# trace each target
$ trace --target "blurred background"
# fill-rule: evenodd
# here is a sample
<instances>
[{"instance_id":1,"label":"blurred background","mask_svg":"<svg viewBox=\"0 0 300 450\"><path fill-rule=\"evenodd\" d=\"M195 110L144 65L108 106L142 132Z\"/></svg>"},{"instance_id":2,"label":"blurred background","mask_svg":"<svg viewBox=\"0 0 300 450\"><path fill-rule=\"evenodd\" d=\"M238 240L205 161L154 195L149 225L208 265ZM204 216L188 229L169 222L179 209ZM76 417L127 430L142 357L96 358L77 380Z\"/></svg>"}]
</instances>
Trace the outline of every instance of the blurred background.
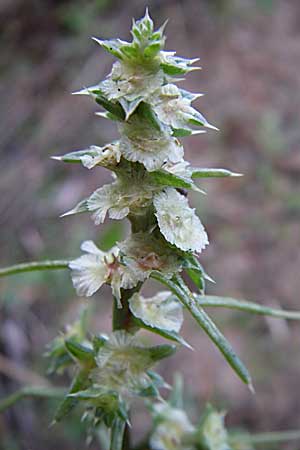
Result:
<instances>
[{"instance_id":1,"label":"blurred background","mask_svg":"<svg viewBox=\"0 0 300 450\"><path fill-rule=\"evenodd\" d=\"M59 215L111 178L109 173L101 168L89 172L84 167L68 165L51 160L50 156L109 142L117 136L116 127L93 115L99 108L88 98L69 95L72 91L97 83L109 72L113 59L91 40L91 36L128 38L132 17L141 18L147 4L158 27L168 17L166 48L186 57L201 57L202 72L193 72L182 85L191 91L208 93L195 104L207 118L222 131L184 139L186 156L195 166L228 168L245 174L243 178L203 181L200 186L208 192L207 196L192 196L192 200L209 233L211 244L201 256L201 262L217 284L208 286L207 293L252 300L275 307L300 309L300 186L299 119L300 85L300 2L295 0L128 0L1 0L0 121L1 170L0 183L0 266L38 259L77 257L81 240L94 239L106 249L125 236L128 230L126 225L109 221L97 229L87 214L60 219ZM188 398L195 416L208 400L228 411L227 424L259 431L300 428L300 337L299 324L244 315L212 309L211 313L252 373L257 394L253 397L237 378L215 348L191 320L186 320L183 334L196 351L179 350L178 354L160 367L169 382L172 371L183 370ZM76 296L66 272L26 274L0 280L0 397L24 385L45 382L47 364L43 356L47 343L88 304ZM83 449L85 440L84 427L78 423L79 412L53 428L48 429L57 402L41 400L25 400L0 417L0 450ZM92 328L108 332L111 306L109 290L104 290L89 303L93 309ZM148 418L138 404L132 421L138 436L144 431ZM52 378L50 382L65 385L69 378ZM300 445L295 444L281 448L297 449ZM149 285L147 289L151 292L157 287Z\"/></svg>"}]
</instances>

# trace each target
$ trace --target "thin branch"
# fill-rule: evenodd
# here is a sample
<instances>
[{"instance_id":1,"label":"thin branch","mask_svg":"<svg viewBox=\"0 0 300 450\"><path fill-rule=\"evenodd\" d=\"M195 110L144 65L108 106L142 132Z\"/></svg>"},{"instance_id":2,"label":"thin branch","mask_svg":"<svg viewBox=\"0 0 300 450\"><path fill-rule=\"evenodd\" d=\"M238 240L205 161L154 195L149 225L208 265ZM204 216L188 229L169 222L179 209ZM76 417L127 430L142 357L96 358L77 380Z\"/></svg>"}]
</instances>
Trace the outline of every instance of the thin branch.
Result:
<instances>
[{"instance_id":1,"label":"thin branch","mask_svg":"<svg viewBox=\"0 0 300 450\"><path fill-rule=\"evenodd\" d=\"M287 319L294 320L300 320L300 311L287 311L265 306L260 304L248 301L243 300L239 300L227 297L211 296L194 295L195 298L199 303L202 307L221 307L238 310L249 313Z\"/></svg>"},{"instance_id":2,"label":"thin branch","mask_svg":"<svg viewBox=\"0 0 300 450\"><path fill-rule=\"evenodd\" d=\"M289 431L275 432L271 432L252 434L245 433L245 434L241 433L241 434L237 433L230 436L230 442L234 444L235 443L246 442L244 443L257 445L264 444L270 444L274 443L285 442L293 440L300 440L300 430L291 430Z\"/></svg>"},{"instance_id":3,"label":"thin branch","mask_svg":"<svg viewBox=\"0 0 300 450\"><path fill-rule=\"evenodd\" d=\"M17 391L11 395L1 400L0 401L0 413L4 411L8 408L12 406L17 402L25 398L31 397L48 398L62 398L65 394L65 389L57 388L53 388L47 387L41 386L43 387L25 387Z\"/></svg>"},{"instance_id":4,"label":"thin branch","mask_svg":"<svg viewBox=\"0 0 300 450\"><path fill-rule=\"evenodd\" d=\"M23 263L15 265L0 269L0 277L17 274L19 273L26 272L37 271L52 270L67 269L68 267L69 261L65 260L55 260L51 261L47 260L45 261L35 262Z\"/></svg>"}]
</instances>

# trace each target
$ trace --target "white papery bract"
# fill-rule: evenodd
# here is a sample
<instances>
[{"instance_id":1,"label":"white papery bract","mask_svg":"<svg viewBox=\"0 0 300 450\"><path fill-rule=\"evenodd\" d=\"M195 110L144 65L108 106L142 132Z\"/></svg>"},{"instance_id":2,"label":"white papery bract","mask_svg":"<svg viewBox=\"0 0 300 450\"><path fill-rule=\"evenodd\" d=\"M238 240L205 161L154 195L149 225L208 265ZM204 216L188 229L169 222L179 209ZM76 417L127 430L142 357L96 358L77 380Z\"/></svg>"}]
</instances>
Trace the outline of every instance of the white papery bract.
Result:
<instances>
[{"instance_id":1,"label":"white papery bract","mask_svg":"<svg viewBox=\"0 0 300 450\"><path fill-rule=\"evenodd\" d=\"M152 271L159 271L168 277L172 277L173 274L181 270L181 266L182 262L174 250L170 249L162 239L158 239L147 233L140 232L140 233L133 234L126 240L117 244L122 254L122 262L142 281L149 277Z\"/></svg>"},{"instance_id":2,"label":"white papery bract","mask_svg":"<svg viewBox=\"0 0 300 450\"><path fill-rule=\"evenodd\" d=\"M129 161L142 163L148 171L153 171L160 168L166 162L175 163L181 160L183 156L183 149L178 140L171 136L170 129L167 127L162 125L159 129L151 124L146 120L133 116L130 121L120 126L121 133L120 148L122 155Z\"/></svg>"},{"instance_id":3,"label":"white papery bract","mask_svg":"<svg viewBox=\"0 0 300 450\"><path fill-rule=\"evenodd\" d=\"M89 297L99 290L104 283L110 283L112 288L113 294L118 302L121 307L120 298L120 288L128 289L136 286L139 280L131 270L120 263L119 256L119 250L116 246L106 253L102 251L91 241L86 241L82 243L81 248L86 254L70 262L69 267L71 270L72 281L78 295Z\"/></svg>"},{"instance_id":4,"label":"white papery bract","mask_svg":"<svg viewBox=\"0 0 300 450\"><path fill-rule=\"evenodd\" d=\"M147 348L142 345L136 337L128 333L124 330L117 330L109 336L104 344L100 349L95 359L98 368L93 371L93 378L94 386L103 389L115 390L124 395L131 393L137 393L143 389L147 388L151 384L151 380L147 372L156 362Z\"/></svg>"},{"instance_id":5,"label":"white papery bract","mask_svg":"<svg viewBox=\"0 0 300 450\"><path fill-rule=\"evenodd\" d=\"M157 424L150 438L150 446L152 450L192 450L193 446L187 445L184 442L184 437L194 432L195 430L184 411L180 409L171 407L170 405L161 403L154 405L154 415Z\"/></svg>"},{"instance_id":6,"label":"white papery bract","mask_svg":"<svg viewBox=\"0 0 300 450\"><path fill-rule=\"evenodd\" d=\"M153 108L159 119L164 123L175 129L184 129L190 126L190 121L197 118L199 114L191 105L191 99L182 95L180 90L175 84L167 84L162 87L150 101ZM204 118L202 119L207 123Z\"/></svg>"},{"instance_id":7,"label":"white papery bract","mask_svg":"<svg viewBox=\"0 0 300 450\"><path fill-rule=\"evenodd\" d=\"M156 194L153 201L155 209L155 214L157 218L158 224L161 232L167 241L175 245L180 249L184 251L191 251L200 252L209 244L207 234L199 218L195 213L195 210L189 207L187 198L174 189L172 188L166 188L163 192Z\"/></svg>"},{"instance_id":8,"label":"white papery bract","mask_svg":"<svg viewBox=\"0 0 300 450\"><path fill-rule=\"evenodd\" d=\"M101 165L105 167L115 166L120 162L121 156L118 143L111 143L103 147L93 146L89 147L89 153L80 157L82 163L85 168L92 169L97 165Z\"/></svg>"},{"instance_id":9,"label":"white papery bract","mask_svg":"<svg viewBox=\"0 0 300 450\"><path fill-rule=\"evenodd\" d=\"M187 180L192 181L192 175L193 171L190 166L190 163L182 159L178 162L173 164L168 163L164 164L162 168L167 171L177 176L179 176L186 179Z\"/></svg>"},{"instance_id":10,"label":"white papery bract","mask_svg":"<svg viewBox=\"0 0 300 450\"><path fill-rule=\"evenodd\" d=\"M168 291L162 291L152 297L146 298L137 293L134 294L129 300L129 306L131 311L134 316L142 320L146 325L165 330L178 332L182 326L183 320L183 315L182 306L178 300Z\"/></svg>"},{"instance_id":11,"label":"white papery bract","mask_svg":"<svg viewBox=\"0 0 300 450\"><path fill-rule=\"evenodd\" d=\"M126 182L119 180L111 184L105 185L94 192L87 201L87 210L94 212L92 216L96 225L103 223L108 212L110 218L120 220L126 217L131 212L145 208L150 205L153 195L152 191L153 187L149 186L138 185L133 182L128 181Z\"/></svg>"},{"instance_id":12,"label":"white papery bract","mask_svg":"<svg viewBox=\"0 0 300 450\"><path fill-rule=\"evenodd\" d=\"M99 84L99 88L108 100L118 100L122 105L122 100L129 102L134 102L137 100L129 115L131 114L141 101L147 101L149 97L153 94L153 92L159 88L163 82L164 76L163 72L161 70L155 71L140 66L136 66L126 63L117 61L119 62L114 63L111 73L105 80Z\"/></svg>"}]
</instances>

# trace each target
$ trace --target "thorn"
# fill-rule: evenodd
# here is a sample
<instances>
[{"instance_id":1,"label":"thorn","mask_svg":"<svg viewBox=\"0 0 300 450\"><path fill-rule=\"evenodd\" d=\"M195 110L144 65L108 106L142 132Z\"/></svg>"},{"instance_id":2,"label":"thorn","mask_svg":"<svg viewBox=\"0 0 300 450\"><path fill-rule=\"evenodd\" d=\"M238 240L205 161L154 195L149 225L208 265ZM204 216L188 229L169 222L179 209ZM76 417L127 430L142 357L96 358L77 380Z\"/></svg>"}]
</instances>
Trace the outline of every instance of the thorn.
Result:
<instances>
[{"instance_id":1,"label":"thorn","mask_svg":"<svg viewBox=\"0 0 300 450\"><path fill-rule=\"evenodd\" d=\"M95 37L91 37L91 39L97 43L102 46L104 41L99 39Z\"/></svg>"},{"instance_id":2,"label":"thorn","mask_svg":"<svg viewBox=\"0 0 300 450\"><path fill-rule=\"evenodd\" d=\"M204 134L208 132L205 130L193 130L191 134L191 135L195 135Z\"/></svg>"},{"instance_id":3,"label":"thorn","mask_svg":"<svg viewBox=\"0 0 300 450\"><path fill-rule=\"evenodd\" d=\"M209 123L207 123L206 122L205 127L211 129L215 131L221 131L216 127L214 126Z\"/></svg>"},{"instance_id":4,"label":"thorn","mask_svg":"<svg viewBox=\"0 0 300 450\"><path fill-rule=\"evenodd\" d=\"M51 156L50 159L61 161L63 160L63 157L59 156Z\"/></svg>"},{"instance_id":5,"label":"thorn","mask_svg":"<svg viewBox=\"0 0 300 450\"><path fill-rule=\"evenodd\" d=\"M251 393L254 395L256 394L255 389L251 381L248 383L248 387Z\"/></svg>"}]
</instances>

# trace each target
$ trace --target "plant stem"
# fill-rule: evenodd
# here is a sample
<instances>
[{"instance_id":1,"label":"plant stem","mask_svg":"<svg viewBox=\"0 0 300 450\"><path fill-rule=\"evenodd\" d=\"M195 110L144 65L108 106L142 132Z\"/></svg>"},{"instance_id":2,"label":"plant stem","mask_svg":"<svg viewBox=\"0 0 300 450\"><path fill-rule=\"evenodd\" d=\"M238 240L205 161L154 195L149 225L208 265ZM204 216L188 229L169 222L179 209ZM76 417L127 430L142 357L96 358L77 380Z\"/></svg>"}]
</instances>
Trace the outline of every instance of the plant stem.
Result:
<instances>
[{"instance_id":1,"label":"plant stem","mask_svg":"<svg viewBox=\"0 0 300 450\"><path fill-rule=\"evenodd\" d=\"M194 296L202 307L223 307L231 309L234 309L254 314L271 316L271 317L288 319L295 320L300 320L300 311L287 311L266 306L258 304L253 302L224 297L212 296L208 296L194 295Z\"/></svg>"},{"instance_id":2,"label":"plant stem","mask_svg":"<svg viewBox=\"0 0 300 450\"><path fill-rule=\"evenodd\" d=\"M23 263L15 265L0 269L0 277L17 274L19 273L35 271L52 270L67 269L68 267L69 261L65 260L57 260L51 261L47 260L45 261L35 262Z\"/></svg>"},{"instance_id":3,"label":"plant stem","mask_svg":"<svg viewBox=\"0 0 300 450\"><path fill-rule=\"evenodd\" d=\"M65 389L53 388L48 388L43 386L41 387L25 387L19 390L11 395L0 401L0 413L4 411L8 408L12 406L17 402L22 399L28 397L33 397L56 398L62 398L65 394Z\"/></svg>"},{"instance_id":4,"label":"plant stem","mask_svg":"<svg viewBox=\"0 0 300 450\"><path fill-rule=\"evenodd\" d=\"M265 444L269 444L289 441L292 440L300 440L300 430L289 430L291 431L274 432L258 433L254 434L242 433L237 433L230 436L230 442L233 444L242 442L256 445Z\"/></svg>"}]
</instances>

